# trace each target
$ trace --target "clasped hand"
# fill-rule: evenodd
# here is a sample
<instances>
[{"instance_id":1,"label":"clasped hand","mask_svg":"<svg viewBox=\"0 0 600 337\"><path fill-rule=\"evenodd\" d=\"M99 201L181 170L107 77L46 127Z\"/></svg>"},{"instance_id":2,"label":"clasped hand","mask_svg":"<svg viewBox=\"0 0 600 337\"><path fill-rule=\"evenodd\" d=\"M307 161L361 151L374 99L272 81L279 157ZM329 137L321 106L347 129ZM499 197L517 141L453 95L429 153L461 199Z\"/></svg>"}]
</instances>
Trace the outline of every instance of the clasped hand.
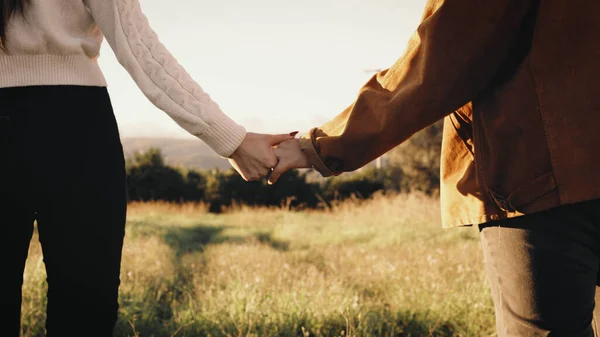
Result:
<instances>
[{"instance_id":1,"label":"clasped hand","mask_svg":"<svg viewBox=\"0 0 600 337\"><path fill-rule=\"evenodd\" d=\"M274 184L282 174L289 170L297 168L310 168L308 160L300 148L299 140L295 138L297 131L289 134L271 135L264 134L248 133L242 143L229 159L231 164L246 181L253 181L269 175L269 184Z\"/></svg>"}]
</instances>

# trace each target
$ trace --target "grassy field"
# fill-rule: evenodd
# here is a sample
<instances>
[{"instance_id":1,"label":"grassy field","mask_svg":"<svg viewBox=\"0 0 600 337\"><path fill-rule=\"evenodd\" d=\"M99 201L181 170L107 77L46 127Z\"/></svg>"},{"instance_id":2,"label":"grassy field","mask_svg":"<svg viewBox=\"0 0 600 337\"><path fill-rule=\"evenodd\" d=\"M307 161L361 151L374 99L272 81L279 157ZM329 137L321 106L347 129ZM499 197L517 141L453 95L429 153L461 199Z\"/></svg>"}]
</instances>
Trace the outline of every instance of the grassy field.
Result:
<instances>
[{"instance_id":1,"label":"grassy field","mask_svg":"<svg viewBox=\"0 0 600 337\"><path fill-rule=\"evenodd\" d=\"M380 197L362 204L347 201L326 212L292 212L281 209L252 209L240 207L222 215L208 214L202 205L134 204L130 205L122 269L121 307L116 336L245 336L494 336L493 309L485 278L477 233L471 228L443 230L440 225L438 200L414 194L387 198ZM25 277L23 312L23 337L44 336L45 274L39 244L36 237L32 244Z\"/></svg>"}]
</instances>

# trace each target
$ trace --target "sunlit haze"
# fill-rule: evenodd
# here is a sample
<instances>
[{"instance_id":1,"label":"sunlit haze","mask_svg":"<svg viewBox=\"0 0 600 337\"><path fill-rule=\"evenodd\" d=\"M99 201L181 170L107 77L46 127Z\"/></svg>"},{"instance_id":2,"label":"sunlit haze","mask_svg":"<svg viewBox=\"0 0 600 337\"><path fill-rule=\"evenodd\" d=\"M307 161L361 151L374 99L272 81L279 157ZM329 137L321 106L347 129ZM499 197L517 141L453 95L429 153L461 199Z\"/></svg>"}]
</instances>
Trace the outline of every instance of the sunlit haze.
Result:
<instances>
[{"instance_id":1,"label":"sunlit haze","mask_svg":"<svg viewBox=\"0 0 600 337\"><path fill-rule=\"evenodd\" d=\"M181 0L177 1L141 0L142 8L162 42L191 75L213 98L229 116L247 127L249 131L274 132L305 131L330 119L353 101L358 90L371 75L373 70L390 66L402 53L410 36L418 26L425 0L306 0L302 1L260 0L252 1L230 0ZM122 136L150 136L191 137L177 126L165 113L156 108L146 99L126 72L117 62L106 42L99 61L109 84L109 88Z\"/></svg>"}]
</instances>

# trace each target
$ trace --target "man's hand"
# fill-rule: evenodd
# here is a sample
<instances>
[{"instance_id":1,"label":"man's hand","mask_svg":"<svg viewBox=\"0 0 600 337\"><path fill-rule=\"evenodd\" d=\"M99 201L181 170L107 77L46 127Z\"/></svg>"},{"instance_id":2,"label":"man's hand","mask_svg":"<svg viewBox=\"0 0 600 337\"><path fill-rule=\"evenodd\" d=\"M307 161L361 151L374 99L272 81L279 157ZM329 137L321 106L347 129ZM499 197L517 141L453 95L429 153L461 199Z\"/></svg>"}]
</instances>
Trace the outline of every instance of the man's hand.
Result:
<instances>
[{"instance_id":1,"label":"man's hand","mask_svg":"<svg viewBox=\"0 0 600 337\"><path fill-rule=\"evenodd\" d=\"M275 153L279 161L271 174L269 180L269 184L274 184L282 174L291 169L300 168L310 168L311 166L308 160L302 151L298 139L293 139L282 142L279 146L275 148Z\"/></svg>"},{"instance_id":2,"label":"man's hand","mask_svg":"<svg viewBox=\"0 0 600 337\"><path fill-rule=\"evenodd\" d=\"M277 165L278 161L272 148L284 141L293 139L296 133L273 135L250 133L247 134L242 143L229 159L231 164L240 174L246 181L250 181L257 180L266 175Z\"/></svg>"}]
</instances>

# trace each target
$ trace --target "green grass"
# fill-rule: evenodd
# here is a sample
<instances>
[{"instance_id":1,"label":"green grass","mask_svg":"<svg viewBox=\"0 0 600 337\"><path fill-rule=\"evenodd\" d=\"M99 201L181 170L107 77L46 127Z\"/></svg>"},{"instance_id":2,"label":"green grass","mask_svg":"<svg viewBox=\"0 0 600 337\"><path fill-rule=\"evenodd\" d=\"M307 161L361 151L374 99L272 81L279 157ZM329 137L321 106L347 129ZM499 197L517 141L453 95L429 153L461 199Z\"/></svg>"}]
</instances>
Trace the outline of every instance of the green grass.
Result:
<instances>
[{"instance_id":1,"label":"green grass","mask_svg":"<svg viewBox=\"0 0 600 337\"><path fill-rule=\"evenodd\" d=\"M117 336L380 336L494 336L493 309L485 277L477 233L471 228L441 230L439 223L439 208L437 200L417 195L381 198L362 204L347 201L329 212L291 212L279 209L253 209L241 207L222 215L207 214L202 206L187 205L182 207L163 204L138 204L130 206L124 250L120 294L120 319L116 328ZM23 337L44 336L45 276L38 239L32 245L25 276L23 312Z\"/></svg>"}]
</instances>

